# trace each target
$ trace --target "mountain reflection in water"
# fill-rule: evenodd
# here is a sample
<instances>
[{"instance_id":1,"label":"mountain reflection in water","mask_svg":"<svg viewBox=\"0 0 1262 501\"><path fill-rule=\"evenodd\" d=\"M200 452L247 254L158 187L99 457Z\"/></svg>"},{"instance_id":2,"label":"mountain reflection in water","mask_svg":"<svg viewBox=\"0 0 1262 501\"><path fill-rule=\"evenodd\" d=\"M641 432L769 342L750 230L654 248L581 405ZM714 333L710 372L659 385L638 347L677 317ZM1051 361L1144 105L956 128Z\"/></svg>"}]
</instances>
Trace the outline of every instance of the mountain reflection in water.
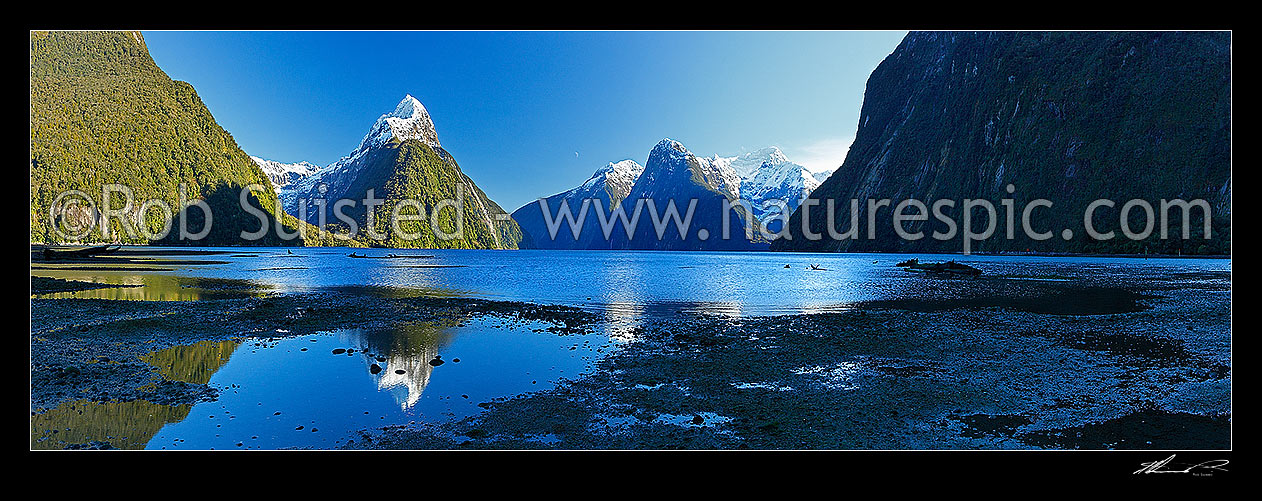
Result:
<instances>
[{"instance_id":1,"label":"mountain reflection in water","mask_svg":"<svg viewBox=\"0 0 1262 501\"><path fill-rule=\"evenodd\" d=\"M360 430L417 422L438 422L482 413L480 403L551 388L564 378L577 377L619 344L604 333L560 335L546 330L550 324L492 315L459 316L442 321L409 323L382 330L347 329L278 338L261 336L231 340L206 341L161 349L140 357L164 379L211 386L219 393L213 401L167 405L142 400L98 403L83 401L70 402L32 414L32 447L59 449L72 445L106 441L114 448L185 449L271 449L291 447L334 448ZM634 307L614 315L634 326L640 319Z\"/></svg>"},{"instance_id":2,"label":"mountain reflection in water","mask_svg":"<svg viewBox=\"0 0 1262 501\"><path fill-rule=\"evenodd\" d=\"M234 340L214 341L206 340L192 345L178 346L156 351L141 357L143 361L158 368L160 374L166 379L197 384L207 384L215 372L227 362L240 343Z\"/></svg>"},{"instance_id":3,"label":"mountain reflection in water","mask_svg":"<svg viewBox=\"0 0 1262 501\"><path fill-rule=\"evenodd\" d=\"M387 331L353 331L355 335L343 336L348 343L356 346L365 362L365 368L376 380L378 389L391 392L400 407L405 410L416 405L429 382L431 374L435 368L430 362L440 355L440 350L450 344L454 336L454 323L440 323L424 322L404 325ZM372 374L373 363L381 368L376 374Z\"/></svg>"},{"instance_id":4,"label":"mountain reflection in water","mask_svg":"<svg viewBox=\"0 0 1262 501\"><path fill-rule=\"evenodd\" d=\"M188 417L192 404L164 405L143 400L100 402L79 400L63 403L57 407L32 416L32 449L61 449L70 444L85 444L95 441L108 441L113 448L130 449L143 449L163 426L182 421ZM226 340L222 341L203 341L192 345L167 348L140 357L146 362L158 368L159 373L166 379L204 385L228 360L239 345L238 341Z\"/></svg>"}]
</instances>

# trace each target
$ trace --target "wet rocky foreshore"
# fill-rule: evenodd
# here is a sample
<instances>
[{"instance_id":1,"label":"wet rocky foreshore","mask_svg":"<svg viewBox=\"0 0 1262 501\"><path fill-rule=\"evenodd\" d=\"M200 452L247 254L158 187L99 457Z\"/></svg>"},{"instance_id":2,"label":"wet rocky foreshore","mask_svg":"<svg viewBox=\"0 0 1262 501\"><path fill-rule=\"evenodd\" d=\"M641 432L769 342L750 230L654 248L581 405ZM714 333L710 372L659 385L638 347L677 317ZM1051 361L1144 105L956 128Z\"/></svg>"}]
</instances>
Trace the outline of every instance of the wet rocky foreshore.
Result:
<instances>
[{"instance_id":1,"label":"wet rocky foreshore","mask_svg":"<svg viewBox=\"0 0 1262 501\"><path fill-rule=\"evenodd\" d=\"M348 430L347 448L896 449L1052 448L1057 449L1230 448L1230 274L1156 276L1121 284L1012 280L982 284L955 298L891 300L856 304L846 311L757 318L685 312L659 313L618 327L626 343L597 362L594 370L560 380L554 388L477 403L482 411L466 418ZM342 287L295 294L262 293L205 301L132 301L32 298L31 371L32 416L69 401L142 402L171 406L216 399L219 388L170 379L142 358L158 350L202 342L291 337L342 328L372 328L419 321L461 322L480 315L543 323L553 335L579 336L611 329L608 316L589 309L427 295L421 292L383 287ZM212 284L226 290L249 290L252 284L241 282ZM108 439L63 446L104 448Z\"/></svg>"}]
</instances>

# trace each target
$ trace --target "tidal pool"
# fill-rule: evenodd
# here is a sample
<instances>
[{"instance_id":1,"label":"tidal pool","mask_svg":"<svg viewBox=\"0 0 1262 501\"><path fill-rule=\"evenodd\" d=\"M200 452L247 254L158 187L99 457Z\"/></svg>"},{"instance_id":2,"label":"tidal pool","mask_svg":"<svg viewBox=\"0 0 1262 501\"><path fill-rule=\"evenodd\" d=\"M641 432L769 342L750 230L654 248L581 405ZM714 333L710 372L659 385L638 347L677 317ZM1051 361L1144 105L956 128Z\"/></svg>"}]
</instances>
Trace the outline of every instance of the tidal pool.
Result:
<instances>
[{"instance_id":1,"label":"tidal pool","mask_svg":"<svg viewBox=\"0 0 1262 501\"><path fill-rule=\"evenodd\" d=\"M68 402L32 417L33 447L59 448L72 444L106 441L119 448L178 449L232 449L329 448L344 444L354 431L392 425L459 419L482 411L479 403L553 387L560 378L575 378L619 344L603 334L561 335L543 330L546 325L482 316L444 323L415 323L383 331L339 330L295 337L245 338L238 341L206 342L160 350L141 358L156 367L165 379L210 385L220 391L217 400L188 405L165 406L143 401L94 403L83 401Z\"/></svg>"}]
</instances>

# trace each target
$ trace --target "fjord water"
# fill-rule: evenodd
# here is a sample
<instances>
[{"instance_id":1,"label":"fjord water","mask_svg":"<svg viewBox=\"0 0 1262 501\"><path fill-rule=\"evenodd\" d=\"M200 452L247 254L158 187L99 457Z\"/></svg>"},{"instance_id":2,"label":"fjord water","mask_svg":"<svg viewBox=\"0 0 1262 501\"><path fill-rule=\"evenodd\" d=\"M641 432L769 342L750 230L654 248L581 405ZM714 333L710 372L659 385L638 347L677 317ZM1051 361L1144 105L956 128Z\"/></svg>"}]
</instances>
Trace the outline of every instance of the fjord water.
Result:
<instances>
[{"instance_id":1,"label":"fjord water","mask_svg":"<svg viewBox=\"0 0 1262 501\"><path fill-rule=\"evenodd\" d=\"M893 265L914 256L926 261L954 259L983 268L987 277L1045 280L1082 279L1106 284L1123 277L1161 272L1206 272L1230 270L1230 259L1109 257L974 256L743 252L418 250L301 248L210 248L225 253L210 257L224 265L172 266L172 271L141 272L59 271L38 273L59 278L137 285L142 287L83 291L50 296L156 300L199 299L197 287L181 286L176 278L243 279L253 281L276 293L303 292L331 286L380 286L419 289L435 294L572 306L637 314L690 311L740 316L789 314L844 310L858 302L949 294L963 286L958 283L927 280ZM357 259L346 256L350 252L370 256L421 256L396 259ZM201 290L210 298L218 297L215 290ZM817 264L823 271L808 268Z\"/></svg>"},{"instance_id":2,"label":"fjord water","mask_svg":"<svg viewBox=\"0 0 1262 501\"><path fill-rule=\"evenodd\" d=\"M439 324L410 325L382 331L340 329L293 337L284 332L159 350L142 358L169 379L209 385L220 392L214 401L168 406L142 402L69 402L33 417L32 440L77 443L109 438L115 446L142 448L228 449L304 447L327 448L345 445L358 430L464 418L481 412L480 403L550 388L563 379L579 377L599 359L629 341L624 330L656 316L696 313L723 317L794 314L847 310L861 302L913 298L942 298L989 287L987 280L1088 282L1094 284L1125 284L1133 276L1181 275L1195 281L1198 273L1231 271L1230 259L842 254L655 252L224 248L206 259L222 264L183 265L157 257L149 270L168 267L167 271L32 270L37 275L136 286L53 294L44 296L167 301L229 299L236 291L208 286L216 279L244 279L258 284L263 294L299 293L340 286L381 286L413 289L432 294L575 306L605 314L608 327L586 335L561 335L543 330L546 325L485 315ZM894 264L912 256L925 261L955 259L984 269L987 279L931 279L899 269ZM349 252L381 258L348 258Z\"/></svg>"}]
</instances>

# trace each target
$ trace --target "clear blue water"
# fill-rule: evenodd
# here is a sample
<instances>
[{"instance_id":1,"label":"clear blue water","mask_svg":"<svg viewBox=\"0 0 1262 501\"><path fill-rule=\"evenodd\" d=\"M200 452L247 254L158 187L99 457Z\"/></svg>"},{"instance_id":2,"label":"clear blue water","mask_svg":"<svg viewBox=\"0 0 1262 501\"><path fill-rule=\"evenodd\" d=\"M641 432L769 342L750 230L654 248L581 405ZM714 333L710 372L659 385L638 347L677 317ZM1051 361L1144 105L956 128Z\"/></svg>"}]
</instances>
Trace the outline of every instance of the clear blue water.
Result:
<instances>
[{"instance_id":1,"label":"clear blue water","mask_svg":"<svg viewBox=\"0 0 1262 501\"><path fill-rule=\"evenodd\" d=\"M560 379L577 377L628 339L622 333L654 315L686 311L728 316L793 314L847 309L861 301L917 297L939 297L984 289L995 280L1124 283L1132 277L1186 274L1231 270L1229 259L843 254L335 249L227 249L225 254L189 258L228 261L209 265L171 265L172 271L116 271L32 270L34 275L140 286L55 294L59 297L162 300L215 299L223 291L201 290L183 279L214 278L249 279L272 293L304 292L330 286L371 285L421 289L434 293L493 299L577 306L604 313L609 323L595 334L572 337L537 331L540 325L513 323L491 316L474 317L449 325L416 325L388 331L339 330L292 338L245 339L226 350L206 384L221 390L218 400L163 410L134 403L71 403L49 412L47 422L71 421L97 435L129 438L132 447L194 449L336 447L355 437L354 431L385 426L459 419L482 411L476 404L553 387ZM926 261L953 259L984 269L986 279L929 279L893 266L911 256ZM376 257L393 254L434 257L399 259L358 259L345 256L349 251ZM200 360L198 346L167 355ZM429 364L438 355L446 362L436 367ZM354 349L353 353L333 354L334 349ZM826 270L808 270L813 263Z\"/></svg>"},{"instance_id":2,"label":"clear blue water","mask_svg":"<svg viewBox=\"0 0 1262 501\"><path fill-rule=\"evenodd\" d=\"M845 309L857 302L947 293L958 288L903 271L893 264L915 256L924 261L955 259L983 269L987 276L1018 280L1041 279L1075 279L1102 281L1155 272L1230 271L1230 259L1006 256L949 256L878 254L831 254L730 252L417 250L307 248L291 250L226 248L229 253L204 258L229 261L229 265L179 266L172 272L49 272L49 276L114 283L145 283L141 288L86 291L65 295L76 297L114 297L136 299L196 299L188 288L172 288L162 280L174 276L248 279L267 285L276 292L298 292L327 286L370 285L405 287L474 297L641 312L692 310L731 315L773 315ZM345 256L351 252L369 256L404 255L433 255L422 259L356 259ZM821 272L808 269L812 263L827 269Z\"/></svg>"},{"instance_id":3,"label":"clear blue water","mask_svg":"<svg viewBox=\"0 0 1262 501\"><path fill-rule=\"evenodd\" d=\"M479 412L478 402L550 388L562 377L577 377L612 346L603 335L569 336L532 332L529 324L511 329L495 329L504 321L487 316L455 328L415 328L376 333L348 330L271 341L251 340L238 347L227 362L214 373L208 384L221 390L218 400L194 405L185 419L163 426L146 447L150 449L207 449L313 447L327 448L344 444L350 431L412 422L457 419ZM429 362L439 355L445 362L435 368ZM354 353L333 354L333 349L355 349ZM370 366L376 364L382 369L374 374Z\"/></svg>"}]
</instances>

